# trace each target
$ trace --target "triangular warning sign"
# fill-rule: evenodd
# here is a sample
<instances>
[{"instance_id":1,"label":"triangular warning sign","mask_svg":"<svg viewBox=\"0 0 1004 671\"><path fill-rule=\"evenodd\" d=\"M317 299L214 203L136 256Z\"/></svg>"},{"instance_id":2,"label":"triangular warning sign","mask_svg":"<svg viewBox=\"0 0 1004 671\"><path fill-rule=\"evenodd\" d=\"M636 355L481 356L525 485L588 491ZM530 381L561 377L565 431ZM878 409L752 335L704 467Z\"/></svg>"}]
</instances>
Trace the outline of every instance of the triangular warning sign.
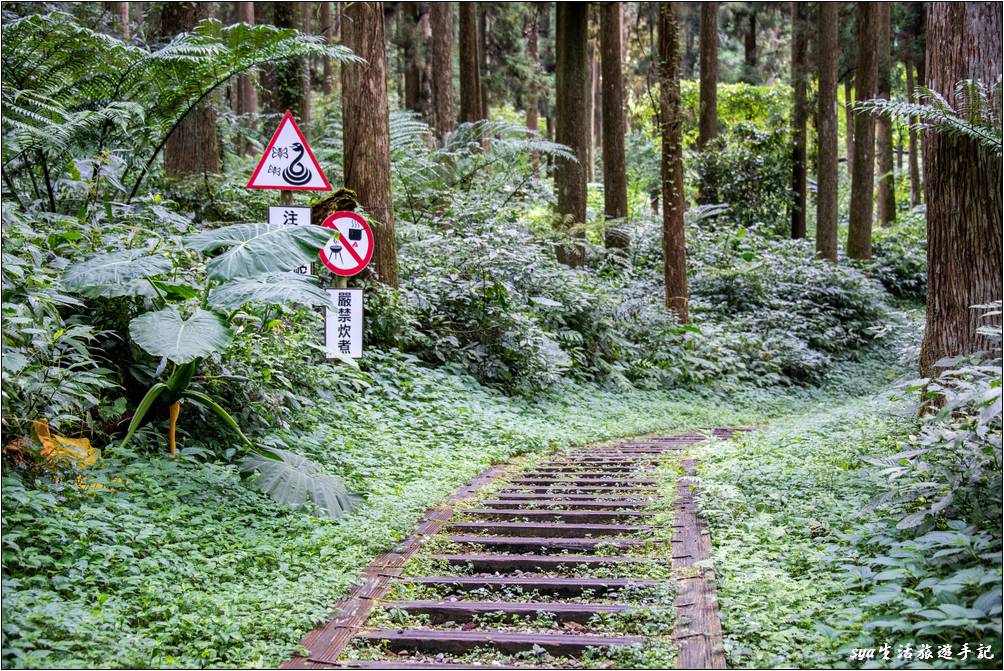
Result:
<instances>
[{"instance_id":1,"label":"triangular warning sign","mask_svg":"<svg viewBox=\"0 0 1004 671\"><path fill-rule=\"evenodd\" d=\"M291 113L287 111L266 148L262 157L247 184L247 188L265 189L331 191L331 187L305 138L295 122Z\"/></svg>"}]
</instances>

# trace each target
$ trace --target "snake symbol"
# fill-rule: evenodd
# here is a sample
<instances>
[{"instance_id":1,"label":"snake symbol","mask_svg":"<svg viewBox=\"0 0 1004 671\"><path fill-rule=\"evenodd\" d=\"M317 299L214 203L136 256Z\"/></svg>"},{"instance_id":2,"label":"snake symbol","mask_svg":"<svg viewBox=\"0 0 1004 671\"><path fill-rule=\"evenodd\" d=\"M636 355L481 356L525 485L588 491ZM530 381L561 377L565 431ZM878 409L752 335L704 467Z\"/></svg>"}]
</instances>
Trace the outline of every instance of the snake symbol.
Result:
<instances>
[{"instance_id":1,"label":"snake symbol","mask_svg":"<svg viewBox=\"0 0 1004 671\"><path fill-rule=\"evenodd\" d=\"M301 186L308 183L312 178L312 172L307 168L301 164L305 151L302 143L296 142L291 145L292 149L297 152L297 156L291 162L282 172L283 179L288 183L295 186Z\"/></svg>"}]
</instances>

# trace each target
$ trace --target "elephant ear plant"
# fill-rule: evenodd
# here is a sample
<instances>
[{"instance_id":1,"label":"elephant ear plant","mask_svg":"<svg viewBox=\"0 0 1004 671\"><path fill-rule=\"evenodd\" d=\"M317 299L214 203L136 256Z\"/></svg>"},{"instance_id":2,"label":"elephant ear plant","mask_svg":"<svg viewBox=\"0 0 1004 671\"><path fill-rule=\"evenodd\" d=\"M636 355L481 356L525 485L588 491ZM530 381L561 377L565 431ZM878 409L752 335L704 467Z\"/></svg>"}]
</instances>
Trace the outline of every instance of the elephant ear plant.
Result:
<instances>
[{"instance_id":1,"label":"elephant ear plant","mask_svg":"<svg viewBox=\"0 0 1004 671\"><path fill-rule=\"evenodd\" d=\"M168 378L152 385L136 409L121 445L128 443L158 399L169 407L169 445L172 456L176 453L175 429L183 400L199 404L216 414L253 451L272 460L282 457L250 441L234 420L210 395L190 389L191 379L206 356L227 351L234 337L229 324L238 310L247 304L322 306L331 304L327 293L311 280L288 271L313 259L332 233L318 226L280 226L252 223L238 224L189 236L183 240L184 247L201 252L227 250L207 261L204 287L170 284L157 277L175 269L169 258L151 255L147 250L127 250L91 257L68 268L62 280L66 289L88 296L149 296L155 309L136 316L129 324L130 339L146 352L173 366ZM190 303L201 296L198 307Z\"/></svg>"}]
</instances>

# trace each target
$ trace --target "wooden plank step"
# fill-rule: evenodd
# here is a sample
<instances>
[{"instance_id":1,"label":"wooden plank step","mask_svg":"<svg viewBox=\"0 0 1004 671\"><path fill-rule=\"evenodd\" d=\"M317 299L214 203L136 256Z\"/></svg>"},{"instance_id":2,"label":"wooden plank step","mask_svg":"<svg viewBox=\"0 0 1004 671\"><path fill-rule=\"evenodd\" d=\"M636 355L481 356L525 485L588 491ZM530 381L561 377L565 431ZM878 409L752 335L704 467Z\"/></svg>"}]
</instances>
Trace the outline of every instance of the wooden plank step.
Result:
<instances>
[{"instance_id":1,"label":"wooden plank step","mask_svg":"<svg viewBox=\"0 0 1004 671\"><path fill-rule=\"evenodd\" d=\"M616 467L607 467L600 469L592 468L588 466L581 467L571 466L564 467L543 467L524 472L522 475L526 477L542 477L570 476L583 477L622 477L626 475L630 475L637 471L644 470L639 467L634 466Z\"/></svg>"},{"instance_id":2,"label":"wooden plank step","mask_svg":"<svg viewBox=\"0 0 1004 671\"><path fill-rule=\"evenodd\" d=\"M535 478L529 477L512 479L508 482L512 484L551 485L607 485L611 486L618 485L658 484L660 480L652 478L638 478L622 476L614 476L603 478L589 478L570 475L566 477L553 476L555 477Z\"/></svg>"},{"instance_id":3,"label":"wooden plank step","mask_svg":"<svg viewBox=\"0 0 1004 671\"><path fill-rule=\"evenodd\" d=\"M623 501L650 502L655 495L647 494L613 493L579 494L563 492L559 493L544 493L510 492L505 497L501 497L501 492L492 492L491 495L497 498L518 499L542 499L596 501Z\"/></svg>"},{"instance_id":4,"label":"wooden plank step","mask_svg":"<svg viewBox=\"0 0 1004 671\"><path fill-rule=\"evenodd\" d=\"M584 555L558 555L522 554L457 553L451 554L432 555L431 559L444 561L452 565L470 565L475 571L486 572L512 571L516 570L529 571L552 571L562 567L619 565L637 563L666 562L669 558L660 558Z\"/></svg>"},{"instance_id":5,"label":"wooden plank step","mask_svg":"<svg viewBox=\"0 0 1004 671\"><path fill-rule=\"evenodd\" d=\"M555 602L545 603L531 603L488 601L462 601L417 600L413 601L388 601L383 604L384 608L401 610L411 613L426 615L434 625L446 622L470 622L483 615L490 613L499 613L506 617L517 616L534 616L546 613L553 614L555 621L586 623L596 615L625 613L631 610L630 606L622 605L566 603Z\"/></svg>"},{"instance_id":6,"label":"wooden plank step","mask_svg":"<svg viewBox=\"0 0 1004 671\"><path fill-rule=\"evenodd\" d=\"M463 511L464 515L500 518L521 518L531 520L553 520L568 523L599 523L646 516L646 514L638 511L562 510L509 509L468 509Z\"/></svg>"},{"instance_id":7,"label":"wooden plank step","mask_svg":"<svg viewBox=\"0 0 1004 671\"><path fill-rule=\"evenodd\" d=\"M645 545L645 541L636 539L612 538L582 538L494 536L466 535L444 535L445 540L453 543L465 545L474 544L488 548L503 549L513 552L560 552L564 550L592 550L602 544L617 547L623 549Z\"/></svg>"},{"instance_id":8,"label":"wooden plank step","mask_svg":"<svg viewBox=\"0 0 1004 671\"><path fill-rule=\"evenodd\" d=\"M490 500L482 501L481 505L487 508L493 508L512 509L525 507L530 510L537 510L549 507L570 510L641 510L649 507L650 503L642 501L619 501L615 500L605 501L570 501L555 499L511 499L507 498L500 500Z\"/></svg>"},{"instance_id":9,"label":"wooden plank step","mask_svg":"<svg viewBox=\"0 0 1004 671\"><path fill-rule=\"evenodd\" d=\"M520 652L539 647L555 655L579 656L591 647L602 647L642 645L646 638L639 636L609 636L489 631L448 631L428 629L377 629L358 633L357 638L377 642L385 642L389 650L430 650L438 652L464 652L481 647L490 647L503 652Z\"/></svg>"},{"instance_id":10,"label":"wooden plank step","mask_svg":"<svg viewBox=\"0 0 1004 671\"><path fill-rule=\"evenodd\" d=\"M600 578L571 578L491 576L487 577L453 576L431 576L401 579L405 583L447 588L456 591L468 591L488 589L515 588L527 593L533 592L571 596L576 596L586 592L600 594L619 591L630 587L641 588L657 587L664 582L651 580Z\"/></svg>"},{"instance_id":11,"label":"wooden plank step","mask_svg":"<svg viewBox=\"0 0 1004 671\"><path fill-rule=\"evenodd\" d=\"M623 486L597 486L593 485L587 486L559 485L545 486L518 485L502 490L496 493L502 493L507 491L518 492L531 492L542 493L568 491L587 493L594 492L613 492L636 493L656 493L657 489L650 487L635 487L627 485Z\"/></svg>"},{"instance_id":12,"label":"wooden plank step","mask_svg":"<svg viewBox=\"0 0 1004 671\"><path fill-rule=\"evenodd\" d=\"M496 522L481 521L477 522L458 522L450 525L450 530L467 533L475 533L481 531L486 533L506 536L563 537L602 536L641 533L653 530L653 526L643 526L616 524L577 523L573 524L546 522Z\"/></svg>"},{"instance_id":13,"label":"wooden plank step","mask_svg":"<svg viewBox=\"0 0 1004 671\"><path fill-rule=\"evenodd\" d=\"M363 660L346 660L335 662L321 662L312 659L313 664L310 668L364 669L384 669L388 670L407 669L498 669L507 670L530 669L534 667L469 664L438 662L431 661L425 662L403 662L392 660L377 660L373 661Z\"/></svg>"}]
</instances>

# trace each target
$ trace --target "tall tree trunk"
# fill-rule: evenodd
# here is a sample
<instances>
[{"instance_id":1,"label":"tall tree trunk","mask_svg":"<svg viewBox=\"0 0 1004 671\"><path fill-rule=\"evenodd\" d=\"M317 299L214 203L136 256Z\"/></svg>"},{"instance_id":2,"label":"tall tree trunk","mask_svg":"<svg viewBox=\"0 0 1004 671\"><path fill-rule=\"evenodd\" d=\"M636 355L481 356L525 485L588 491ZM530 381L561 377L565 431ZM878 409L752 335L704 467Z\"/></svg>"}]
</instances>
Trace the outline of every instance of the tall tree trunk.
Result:
<instances>
[{"instance_id":1,"label":"tall tree trunk","mask_svg":"<svg viewBox=\"0 0 1004 671\"><path fill-rule=\"evenodd\" d=\"M535 132L539 130L539 87L540 68L539 47L539 26L540 8L539 3L533 3L529 9L525 29L526 49L531 71L525 113L525 124L528 129ZM536 174L539 162L539 156L535 151L531 156L532 171Z\"/></svg>"},{"instance_id":2,"label":"tall tree trunk","mask_svg":"<svg viewBox=\"0 0 1004 671\"><path fill-rule=\"evenodd\" d=\"M215 110L210 102L206 102L191 110L178 124L169 137L165 146L165 172L171 176L184 176L207 173L214 174L221 172L220 151ZM163 37L170 37L192 29L198 21L208 18L211 2L175 2L165 4L161 11L161 33Z\"/></svg>"},{"instance_id":3,"label":"tall tree trunk","mask_svg":"<svg viewBox=\"0 0 1004 671\"><path fill-rule=\"evenodd\" d=\"M680 41L677 3L660 2L658 23L661 141L661 166L663 209L663 242L665 297L666 307L675 313L679 322L687 322L689 296L686 269L686 250L684 220L686 205L683 180L682 109L680 88L681 46Z\"/></svg>"},{"instance_id":4,"label":"tall tree trunk","mask_svg":"<svg viewBox=\"0 0 1004 671\"><path fill-rule=\"evenodd\" d=\"M281 113L288 110L294 114L301 125L309 123L311 114L310 103L310 82L306 59L302 58L293 58L277 62L274 66L274 97L275 111ZM276 27L302 29L305 21L302 3L284 2L273 2L274 22Z\"/></svg>"},{"instance_id":5,"label":"tall tree trunk","mask_svg":"<svg viewBox=\"0 0 1004 671\"><path fill-rule=\"evenodd\" d=\"M402 50L404 61L404 107L409 110L421 113L421 85L422 67L419 43L418 26L420 18L420 3L414 2L400 2L398 8L397 41Z\"/></svg>"},{"instance_id":6,"label":"tall tree trunk","mask_svg":"<svg viewBox=\"0 0 1004 671\"><path fill-rule=\"evenodd\" d=\"M919 163L919 145L917 133L914 127L916 120L916 116L910 116L909 123L908 150L909 154L908 159L911 194L911 206L918 206L922 200L923 187L921 183ZM914 68L912 56L908 50L904 64L906 72L907 99L911 104L915 102L915 91Z\"/></svg>"},{"instance_id":7,"label":"tall tree trunk","mask_svg":"<svg viewBox=\"0 0 1004 671\"><path fill-rule=\"evenodd\" d=\"M324 38L325 44L330 45L334 43L334 22L332 12L332 3L329 1L320 2L320 17L322 34ZM330 56L322 56L322 63L323 70L322 91L325 95L330 95L333 90L333 71L332 60Z\"/></svg>"},{"instance_id":8,"label":"tall tree trunk","mask_svg":"<svg viewBox=\"0 0 1004 671\"><path fill-rule=\"evenodd\" d=\"M594 181L595 159L594 149L595 131L595 114L597 74L594 45L591 39L587 45L587 85L586 108L586 143L587 153L585 163L587 184Z\"/></svg>"},{"instance_id":9,"label":"tall tree trunk","mask_svg":"<svg viewBox=\"0 0 1004 671\"><path fill-rule=\"evenodd\" d=\"M887 115L875 116L877 165L878 177L876 210L878 223L882 225L894 224L896 217L895 182L893 151L892 122ZM888 100L891 96L891 2L879 2L877 6L878 31L877 40L877 84L876 97Z\"/></svg>"},{"instance_id":10,"label":"tall tree trunk","mask_svg":"<svg viewBox=\"0 0 1004 671\"><path fill-rule=\"evenodd\" d=\"M459 7L459 41L460 63L460 122L473 122L483 119L483 115L478 37L477 2L460 2Z\"/></svg>"},{"instance_id":11,"label":"tall tree trunk","mask_svg":"<svg viewBox=\"0 0 1004 671\"><path fill-rule=\"evenodd\" d=\"M702 2L700 10L700 31L699 54L700 84L699 125L698 148L703 150L709 141L713 140L718 134L717 97L718 67L718 30L717 26L718 14L718 2ZM702 202L708 202L702 198Z\"/></svg>"},{"instance_id":12,"label":"tall tree trunk","mask_svg":"<svg viewBox=\"0 0 1004 671\"><path fill-rule=\"evenodd\" d=\"M818 4L817 57L819 88L817 103L817 132L818 154L817 187L816 251L818 256L832 262L837 262L838 238L838 161L837 74L839 51L839 7L837 3L822 3Z\"/></svg>"},{"instance_id":13,"label":"tall tree trunk","mask_svg":"<svg viewBox=\"0 0 1004 671\"><path fill-rule=\"evenodd\" d=\"M357 200L367 211L374 229L375 241L374 260L377 280L396 288L399 284L398 266L391 185L389 135L389 112L386 81L385 29L383 2L359 2L346 5L342 41L356 54L365 59L365 63L354 63L341 68L344 147L343 163L345 186L355 192Z\"/></svg>"},{"instance_id":14,"label":"tall tree trunk","mask_svg":"<svg viewBox=\"0 0 1004 671\"><path fill-rule=\"evenodd\" d=\"M791 182L793 198L791 213L791 239L803 239L806 234L806 154L808 107L807 100L808 70L808 29L806 25L805 8L802 2L791 2L792 39L791 52L791 62L792 82L794 90L792 116L792 178Z\"/></svg>"},{"instance_id":15,"label":"tall tree trunk","mask_svg":"<svg viewBox=\"0 0 1004 671\"><path fill-rule=\"evenodd\" d=\"M445 141L446 136L454 130L455 122L452 51L453 39L453 8L451 2L432 2L430 9L430 20L432 33L431 56L431 80L433 104L433 124L440 142Z\"/></svg>"},{"instance_id":16,"label":"tall tree trunk","mask_svg":"<svg viewBox=\"0 0 1004 671\"><path fill-rule=\"evenodd\" d=\"M854 158L852 166L852 179L847 248L848 257L859 259L870 259L872 254L871 243L873 208L875 163L874 158L875 132L874 117L867 113L857 113L854 118ZM876 53L878 18L877 4L868 2L857 2L858 28L857 55L855 78L857 100L868 100L875 96L877 68Z\"/></svg>"},{"instance_id":17,"label":"tall tree trunk","mask_svg":"<svg viewBox=\"0 0 1004 671\"><path fill-rule=\"evenodd\" d=\"M477 14L478 22L478 55L479 71L483 77L488 75L489 71L488 43L489 31L488 27L489 23L488 12L491 3L479 3ZM482 118L486 120L490 118L489 107L489 96L487 87L484 80L482 80L479 88L481 97L481 112Z\"/></svg>"},{"instance_id":18,"label":"tall tree trunk","mask_svg":"<svg viewBox=\"0 0 1004 671\"><path fill-rule=\"evenodd\" d=\"M756 10L752 8L746 11L746 18L747 24L744 39L744 63L745 77L749 83L759 83L759 79L757 69L758 64L757 41L757 19Z\"/></svg>"},{"instance_id":19,"label":"tall tree trunk","mask_svg":"<svg viewBox=\"0 0 1004 671\"><path fill-rule=\"evenodd\" d=\"M130 2L104 2L104 8L113 18L113 25L118 28L119 34L124 41L129 41L131 36L130 15L129 16Z\"/></svg>"},{"instance_id":20,"label":"tall tree trunk","mask_svg":"<svg viewBox=\"0 0 1004 671\"><path fill-rule=\"evenodd\" d=\"M843 81L844 97L845 129L845 147L847 172L849 176L852 170L854 151L854 120L853 105L852 76L848 75Z\"/></svg>"},{"instance_id":21,"label":"tall tree trunk","mask_svg":"<svg viewBox=\"0 0 1004 671\"><path fill-rule=\"evenodd\" d=\"M241 117L241 126L245 129L251 124L250 117L258 112L257 92L253 75L243 74L238 77L237 88L236 113ZM237 7L238 21L250 25L255 25L254 2L238 2ZM249 154L253 152L253 146L250 140L246 135L246 131L242 131L242 135L239 141L239 152Z\"/></svg>"},{"instance_id":22,"label":"tall tree trunk","mask_svg":"<svg viewBox=\"0 0 1004 671\"><path fill-rule=\"evenodd\" d=\"M943 358L972 353L990 347L990 341L976 332L979 326L989 323L970 307L1002 299L1002 159L968 138L954 137L935 131L925 131L924 170L927 207L928 248L928 291L926 324L920 359L921 374L929 377L938 373L937 362ZM929 44L938 46L927 51L928 88L955 103L954 89L959 80L978 79L989 85L1000 79L1002 67L1002 18L999 4L990 2L936 3L929 4L927 30Z\"/></svg>"},{"instance_id":23,"label":"tall tree trunk","mask_svg":"<svg viewBox=\"0 0 1004 671\"><path fill-rule=\"evenodd\" d=\"M623 82L622 62L623 4L618 1L602 5L600 30L602 81L602 127L603 149L602 153L604 194L604 212L607 219L622 220L627 217L627 191L625 157ZM605 246L609 249L627 249L629 242L629 237L624 227L615 225L608 221L605 233Z\"/></svg>"},{"instance_id":24,"label":"tall tree trunk","mask_svg":"<svg viewBox=\"0 0 1004 671\"><path fill-rule=\"evenodd\" d=\"M577 160L556 159L555 184L557 191L557 208L561 226L569 235L573 242L561 242L555 246L558 261L574 267L585 263L584 233L587 199L586 163L589 151L587 133L588 128L587 105L588 71L587 47L588 23L588 5L584 3L561 2L556 5L556 108L555 141L570 147Z\"/></svg>"}]
</instances>

